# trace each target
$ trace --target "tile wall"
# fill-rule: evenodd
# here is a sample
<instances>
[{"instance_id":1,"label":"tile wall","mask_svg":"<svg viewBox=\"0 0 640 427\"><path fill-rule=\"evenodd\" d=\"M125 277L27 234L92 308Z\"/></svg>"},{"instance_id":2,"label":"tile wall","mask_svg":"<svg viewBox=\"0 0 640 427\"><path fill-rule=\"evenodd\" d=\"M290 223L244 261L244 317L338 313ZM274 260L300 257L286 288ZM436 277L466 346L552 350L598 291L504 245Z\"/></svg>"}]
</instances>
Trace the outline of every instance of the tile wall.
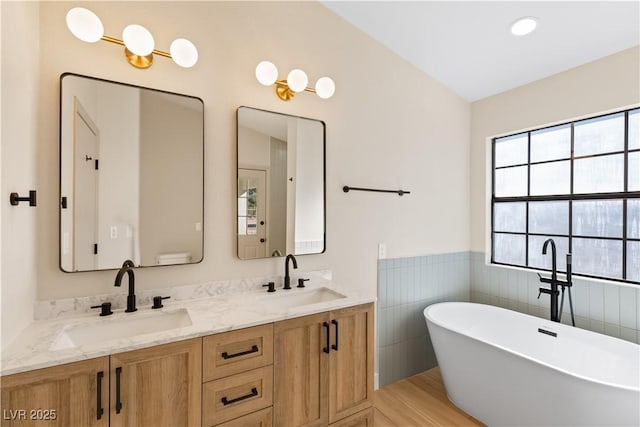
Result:
<instances>
[{"instance_id":1,"label":"tile wall","mask_svg":"<svg viewBox=\"0 0 640 427\"><path fill-rule=\"evenodd\" d=\"M380 260L378 266L377 356L380 387L403 378L422 372L437 365L429 337L423 313L424 308L436 302L449 301L468 301L470 290L469 267L470 263L469 252Z\"/></svg>"}]
</instances>

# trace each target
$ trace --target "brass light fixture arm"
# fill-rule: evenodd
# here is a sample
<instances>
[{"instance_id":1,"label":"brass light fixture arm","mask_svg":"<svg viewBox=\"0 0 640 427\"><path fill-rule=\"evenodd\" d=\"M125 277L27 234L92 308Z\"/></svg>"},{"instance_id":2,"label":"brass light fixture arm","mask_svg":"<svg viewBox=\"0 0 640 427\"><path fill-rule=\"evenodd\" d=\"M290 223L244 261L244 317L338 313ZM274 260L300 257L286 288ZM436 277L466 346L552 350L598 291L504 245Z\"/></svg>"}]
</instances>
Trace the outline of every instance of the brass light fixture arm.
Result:
<instances>
[{"instance_id":1,"label":"brass light fixture arm","mask_svg":"<svg viewBox=\"0 0 640 427\"><path fill-rule=\"evenodd\" d=\"M152 53L146 56L140 56L133 53L127 49L123 41L117 38L112 37L104 35L101 38L101 40L111 43L119 45L125 47L125 55L129 63L137 68L145 69L151 66L153 62L153 56L154 54L168 58L172 59L172 56L167 52L155 49L152 52Z\"/></svg>"},{"instance_id":2,"label":"brass light fixture arm","mask_svg":"<svg viewBox=\"0 0 640 427\"><path fill-rule=\"evenodd\" d=\"M284 101L288 101L294 98L296 92L290 89L289 85L285 79L280 79L282 80L278 80L274 83L276 94L280 99ZM315 89L307 86L304 90L305 91L313 93L317 93Z\"/></svg>"}]
</instances>

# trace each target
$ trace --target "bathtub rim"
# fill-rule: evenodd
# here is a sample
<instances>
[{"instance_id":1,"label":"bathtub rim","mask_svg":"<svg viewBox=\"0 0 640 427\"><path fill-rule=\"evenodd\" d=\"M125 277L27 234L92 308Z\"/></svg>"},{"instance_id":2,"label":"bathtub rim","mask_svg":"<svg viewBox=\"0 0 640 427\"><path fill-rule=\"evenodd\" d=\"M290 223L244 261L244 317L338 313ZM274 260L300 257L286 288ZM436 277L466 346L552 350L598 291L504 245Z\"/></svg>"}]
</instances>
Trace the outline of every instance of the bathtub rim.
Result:
<instances>
[{"instance_id":1,"label":"bathtub rim","mask_svg":"<svg viewBox=\"0 0 640 427\"><path fill-rule=\"evenodd\" d=\"M448 302L441 302L432 304L428 306L423 310L423 314L426 320L441 328L476 341L518 356L551 369L581 380L592 382L606 386L613 387L633 392L640 393L640 385L637 387L620 384L601 380L574 373L514 350L492 342L481 340L469 334L453 329L447 327L441 322L435 320L428 312L431 307L445 305L475 305L489 307L495 309L507 311L547 322L551 322L549 320L540 318L516 311L488 304L458 301L452 301ZM603 334L599 334L610 338L617 339L640 348L640 345ZM578 328L584 331L596 334L599 333ZM566 327L572 327L561 323L557 324Z\"/></svg>"}]
</instances>

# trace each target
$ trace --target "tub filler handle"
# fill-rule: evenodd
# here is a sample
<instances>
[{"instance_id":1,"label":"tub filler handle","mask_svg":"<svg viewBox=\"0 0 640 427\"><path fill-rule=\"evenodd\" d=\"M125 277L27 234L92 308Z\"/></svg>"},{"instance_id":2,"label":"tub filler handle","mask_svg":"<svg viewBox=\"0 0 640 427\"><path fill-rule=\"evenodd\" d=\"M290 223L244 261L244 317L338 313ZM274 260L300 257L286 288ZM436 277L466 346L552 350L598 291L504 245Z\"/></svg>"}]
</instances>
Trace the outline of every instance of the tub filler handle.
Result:
<instances>
[{"instance_id":1,"label":"tub filler handle","mask_svg":"<svg viewBox=\"0 0 640 427\"><path fill-rule=\"evenodd\" d=\"M539 288L539 293L537 298L540 299L540 297L542 293L554 295L553 294L559 295L560 293L559 291L555 291L551 289L543 288Z\"/></svg>"}]
</instances>

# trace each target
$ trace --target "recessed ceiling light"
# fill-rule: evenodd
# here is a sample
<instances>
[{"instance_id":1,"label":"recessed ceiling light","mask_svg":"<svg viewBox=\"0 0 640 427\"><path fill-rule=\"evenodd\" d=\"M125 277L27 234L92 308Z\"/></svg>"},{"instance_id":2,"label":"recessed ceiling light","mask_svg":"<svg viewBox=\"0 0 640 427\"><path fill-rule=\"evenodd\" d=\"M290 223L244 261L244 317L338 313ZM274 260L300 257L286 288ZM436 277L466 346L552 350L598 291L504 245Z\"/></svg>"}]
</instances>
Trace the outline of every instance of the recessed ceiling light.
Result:
<instances>
[{"instance_id":1,"label":"recessed ceiling light","mask_svg":"<svg viewBox=\"0 0 640 427\"><path fill-rule=\"evenodd\" d=\"M511 33L516 36L522 36L530 33L534 31L537 25L537 20L532 17L526 17L516 20L511 26Z\"/></svg>"}]
</instances>

